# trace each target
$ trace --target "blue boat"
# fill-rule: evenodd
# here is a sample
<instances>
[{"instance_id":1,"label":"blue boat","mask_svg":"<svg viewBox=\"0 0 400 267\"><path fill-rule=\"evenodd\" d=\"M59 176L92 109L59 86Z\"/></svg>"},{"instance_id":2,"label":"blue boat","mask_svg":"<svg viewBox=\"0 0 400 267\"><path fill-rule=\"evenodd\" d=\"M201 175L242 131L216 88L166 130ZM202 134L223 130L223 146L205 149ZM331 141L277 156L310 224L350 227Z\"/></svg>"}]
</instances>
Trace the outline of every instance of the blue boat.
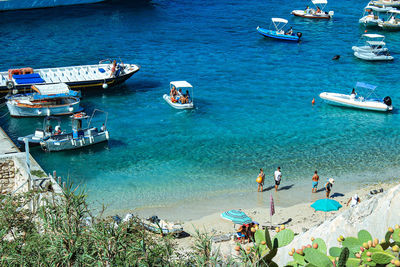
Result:
<instances>
[{"instance_id":1,"label":"blue boat","mask_svg":"<svg viewBox=\"0 0 400 267\"><path fill-rule=\"evenodd\" d=\"M272 22L270 28L271 29L266 29L258 27L257 26L257 31L262 35L266 37L282 40L290 41L294 41L296 42L300 41L302 34L301 32L294 33L291 28L289 30L285 31L284 29L288 22L286 19L278 18L271 18ZM274 26L272 29L272 25Z\"/></svg>"},{"instance_id":2,"label":"blue boat","mask_svg":"<svg viewBox=\"0 0 400 267\"><path fill-rule=\"evenodd\" d=\"M81 111L80 102L80 92L70 90L68 86L64 83L58 83L60 84L44 85L34 85L30 88L35 92L31 93L10 95L6 96L7 106L12 117L35 117L55 115L66 115L75 113Z\"/></svg>"}]
</instances>

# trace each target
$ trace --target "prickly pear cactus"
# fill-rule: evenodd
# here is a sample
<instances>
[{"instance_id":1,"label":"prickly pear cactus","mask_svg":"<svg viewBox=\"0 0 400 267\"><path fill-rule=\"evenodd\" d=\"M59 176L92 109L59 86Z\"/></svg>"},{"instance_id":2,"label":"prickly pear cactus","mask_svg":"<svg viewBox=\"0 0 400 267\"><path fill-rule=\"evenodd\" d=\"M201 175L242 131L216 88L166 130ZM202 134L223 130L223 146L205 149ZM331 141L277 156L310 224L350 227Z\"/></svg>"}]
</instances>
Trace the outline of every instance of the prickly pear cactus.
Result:
<instances>
[{"instance_id":1,"label":"prickly pear cactus","mask_svg":"<svg viewBox=\"0 0 400 267\"><path fill-rule=\"evenodd\" d=\"M323 254L323 253L316 249L310 248L306 248L304 249L305 259L306 261L316 266L323 267L329 267L333 266L333 264L327 255Z\"/></svg>"},{"instance_id":2,"label":"prickly pear cactus","mask_svg":"<svg viewBox=\"0 0 400 267\"><path fill-rule=\"evenodd\" d=\"M346 263L349 257L350 252L348 248L346 247L344 247L341 252L339 257L338 266L339 267L346 267Z\"/></svg>"},{"instance_id":3,"label":"prickly pear cactus","mask_svg":"<svg viewBox=\"0 0 400 267\"><path fill-rule=\"evenodd\" d=\"M288 229L283 229L285 230L282 230L275 235L272 241L274 248L277 241L277 246L280 248L285 246L291 243L294 238L294 233L292 230Z\"/></svg>"},{"instance_id":4,"label":"prickly pear cactus","mask_svg":"<svg viewBox=\"0 0 400 267\"><path fill-rule=\"evenodd\" d=\"M396 259L396 257L389 253L385 252L374 252L371 257L373 262L377 263L378 264L386 264L390 263L392 259Z\"/></svg>"},{"instance_id":5,"label":"prickly pear cactus","mask_svg":"<svg viewBox=\"0 0 400 267\"><path fill-rule=\"evenodd\" d=\"M373 241L373 239L371 235L368 231L364 230L360 230L358 233L358 240L362 243L370 241L370 240Z\"/></svg>"},{"instance_id":6,"label":"prickly pear cactus","mask_svg":"<svg viewBox=\"0 0 400 267\"><path fill-rule=\"evenodd\" d=\"M342 249L343 248L335 247L331 247L329 250L329 255L333 257L339 257L341 253Z\"/></svg>"},{"instance_id":7,"label":"prickly pear cactus","mask_svg":"<svg viewBox=\"0 0 400 267\"><path fill-rule=\"evenodd\" d=\"M357 239L359 238L352 237L348 237L342 242L342 246L345 247L347 247L349 249L351 254L355 255L360 249L360 247L364 244Z\"/></svg>"},{"instance_id":8,"label":"prickly pear cactus","mask_svg":"<svg viewBox=\"0 0 400 267\"><path fill-rule=\"evenodd\" d=\"M318 248L317 248L320 252L325 254L327 253L327 249L325 241L320 238L317 238L312 241L313 246L314 244L318 244Z\"/></svg>"}]
</instances>

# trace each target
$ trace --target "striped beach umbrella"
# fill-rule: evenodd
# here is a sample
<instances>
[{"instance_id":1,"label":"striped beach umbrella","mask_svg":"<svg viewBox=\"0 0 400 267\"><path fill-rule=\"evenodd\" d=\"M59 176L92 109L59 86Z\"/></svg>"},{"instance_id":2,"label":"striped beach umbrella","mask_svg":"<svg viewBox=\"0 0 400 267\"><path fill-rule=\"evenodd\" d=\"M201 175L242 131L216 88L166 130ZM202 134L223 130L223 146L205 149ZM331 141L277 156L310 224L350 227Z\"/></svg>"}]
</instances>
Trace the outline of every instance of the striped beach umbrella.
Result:
<instances>
[{"instance_id":1,"label":"striped beach umbrella","mask_svg":"<svg viewBox=\"0 0 400 267\"><path fill-rule=\"evenodd\" d=\"M244 213L244 212L237 210L229 210L229 211L222 213L221 216L224 219L231 221L235 224L241 224L239 225L251 223L252 221L253 220Z\"/></svg>"}]
</instances>

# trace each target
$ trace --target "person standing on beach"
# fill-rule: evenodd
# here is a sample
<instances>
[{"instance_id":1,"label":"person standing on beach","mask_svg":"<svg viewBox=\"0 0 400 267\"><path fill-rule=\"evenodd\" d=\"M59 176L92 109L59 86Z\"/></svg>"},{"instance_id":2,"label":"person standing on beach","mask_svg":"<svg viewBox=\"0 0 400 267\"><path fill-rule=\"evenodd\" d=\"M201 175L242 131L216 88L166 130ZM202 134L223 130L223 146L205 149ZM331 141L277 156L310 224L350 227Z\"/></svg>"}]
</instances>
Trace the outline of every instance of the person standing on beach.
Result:
<instances>
[{"instance_id":1,"label":"person standing on beach","mask_svg":"<svg viewBox=\"0 0 400 267\"><path fill-rule=\"evenodd\" d=\"M335 182L333 178L329 178L329 179L325 186L326 192L326 198L329 198L330 193L333 185L334 183Z\"/></svg>"},{"instance_id":2,"label":"person standing on beach","mask_svg":"<svg viewBox=\"0 0 400 267\"><path fill-rule=\"evenodd\" d=\"M260 172L257 178L258 188L258 192L263 192L263 186L265 178L265 175L262 168L261 167Z\"/></svg>"},{"instance_id":3,"label":"person standing on beach","mask_svg":"<svg viewBox=\"0 0 400 267\"><path fill-rule=\"evenodd\" d=\"M319 177L317 173L317 171L316 169L312 178L312 193L316 193L319 179Z\"/></svg>"},{"instance_id":4,"label":"person standing on beach","mask_svg":"<svg viewBox=\"0 0 400 267\"><path fill-rule=\"evenodd\" d=\"M282 174L279 166L276 171L274 173L275 186L275 190L276 192L278 191L278 187L280 184Z\"/></svg>"}]
</instances>

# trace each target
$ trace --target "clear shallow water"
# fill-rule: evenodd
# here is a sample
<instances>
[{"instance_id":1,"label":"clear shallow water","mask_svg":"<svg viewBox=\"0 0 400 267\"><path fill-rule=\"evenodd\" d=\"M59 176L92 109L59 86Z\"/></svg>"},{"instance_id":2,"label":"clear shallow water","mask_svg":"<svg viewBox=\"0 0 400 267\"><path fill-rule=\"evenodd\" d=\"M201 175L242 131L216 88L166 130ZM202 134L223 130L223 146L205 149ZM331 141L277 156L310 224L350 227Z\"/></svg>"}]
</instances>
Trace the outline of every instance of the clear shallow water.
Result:
<instances>
[{"instance_id":1,"label":"clear shallow water","mask_svg":"<svg viewBox=\"0 0 400 267\"><path fill-rule=\"evenodd\" d=\"M400 107L400 95L397 84L400 61L400 33L385 33L388 46L395 58L394 63L368 63L354 58L351 48L365 30L357 24L365 3L340 0L330 3L329 10L335 10L335 18L330 21L312 21L289 16L291 10L304 8L304 2L297 0L285 5L280 1L192 1L114 2L94 5L5 13L1 14L0 30L2 47L0 69L5 70L14 67L45 67L95 63L104 58L121 57L123 61L140 64L143 68L121 87L96 92L84 93L82 104L89 113L96 107L109 112L108 126L111 137L109 144L79 151L44 154L39 149L31 152L48 173L56 169L59 175L70 178L76 183L85 185L95 208L106 202L111 210L123 210L148 207L161 207L210 199L213 205L226 196L230 199L238 191L242 197L254 196L255 180L259 168L263 167L271 179L276 166L281 166L286 184L301 192L302 186L309 185L314 169L318 169L322 177L334 177L343 190L350 188L353 181L368 182L396 177L400 168L399 127L400 118L398 110L388 115L326 106L317 97L321 91L349 92L357 80L379 85L379 95L391 95L395 106ZM162 98L172 80L187 80L195 86L194 96L197 107L194 111L178 111L169 107ZM258 25L268 27L272 16L287 18L295 30L303 32L303 41L299 44L274 41L262 37L255 30ZM10 119L6 117L1 120L1 125L13 138L30 133L42 124L42 119ZM288 194L285 203L293 203L292 195ZM336 54L342 55L339 61L330 60ZM315 96L317 102L313 107L310 102Z\"/></svg>"}]
</instances>

